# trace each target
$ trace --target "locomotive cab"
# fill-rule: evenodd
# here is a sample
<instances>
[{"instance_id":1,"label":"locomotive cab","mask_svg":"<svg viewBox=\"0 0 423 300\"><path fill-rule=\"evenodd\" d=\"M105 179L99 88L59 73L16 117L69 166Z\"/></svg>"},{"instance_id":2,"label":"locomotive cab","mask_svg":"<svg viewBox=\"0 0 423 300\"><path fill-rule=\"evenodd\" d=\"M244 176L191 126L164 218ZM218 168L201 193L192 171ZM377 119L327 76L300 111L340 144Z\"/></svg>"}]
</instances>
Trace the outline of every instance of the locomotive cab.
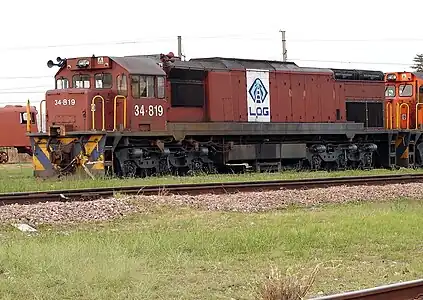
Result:
<instances>
[{"instance_id":1,"label":"locomotive cab","mask_svg":"<svg viewBox=\"0 0 423 300\"><path fill-rule=\"evenodd\" d=\"M117 91L113 89L113 73L117 71L112 67L111 59L107 57L76 58L74 59L62 59L58 57L56 65L51 61L47 62L48 67L57 66L60 68L55 77L55 89L47 91L46 96L46 128L53 126L63 126L66 131L113 130L113 100L117 95Z\"/></svg>"},{"instance_id":2,"label":"locomotive cab","mask_svg":"<svg viewBox=\"0 0 423 300\"><path fill-rule=\"evenodd\" d=\"M423 104L423 73L407 72L393 72L385 74L385 93L386 129L421 129L423 124L423 112L422 108Z\"/></svg>"},{"instance_id":3,"label":"locomotive cab","mask_svg":"<svg viewBox=\"0 0 423 300\"><path fill-rule=\"evenodd\" d=\"M164 129L165 125L165 73L162 68L151 59L143 57L91 57L65 59L57 58L58 63L48 62L48 67L58 66L59 70L55 77L55 89L46 92L46 127L57 126L62 126L66 132L97 131L111 131Z\"/></svg>"}]
</instances>

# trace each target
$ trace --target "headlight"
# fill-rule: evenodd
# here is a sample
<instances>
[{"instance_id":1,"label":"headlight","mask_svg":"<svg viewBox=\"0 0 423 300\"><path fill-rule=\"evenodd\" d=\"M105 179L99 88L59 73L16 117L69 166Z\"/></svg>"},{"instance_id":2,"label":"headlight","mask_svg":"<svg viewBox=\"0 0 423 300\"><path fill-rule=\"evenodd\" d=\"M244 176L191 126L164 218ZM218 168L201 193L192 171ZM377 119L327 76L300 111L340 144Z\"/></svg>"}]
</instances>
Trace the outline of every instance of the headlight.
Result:
<instances>
[{"instance_id":1,"label":"headlight","mask_svg":"<svg viewBox=\"0 0 423 300\"><path fill-rule=\"evenodd\" d=\"M396 74L388 74L387 76L387 80L391 81L395 81L397 78Z\"/></svg>"}]
</instances>

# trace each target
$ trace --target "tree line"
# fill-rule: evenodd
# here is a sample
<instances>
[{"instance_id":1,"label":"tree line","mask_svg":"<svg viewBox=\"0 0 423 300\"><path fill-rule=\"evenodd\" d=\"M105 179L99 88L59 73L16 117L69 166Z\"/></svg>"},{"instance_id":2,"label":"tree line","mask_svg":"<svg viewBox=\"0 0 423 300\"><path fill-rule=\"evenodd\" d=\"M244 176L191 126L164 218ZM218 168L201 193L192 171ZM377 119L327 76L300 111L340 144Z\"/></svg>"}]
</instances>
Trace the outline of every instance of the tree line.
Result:
<instances>
[{"instance_id":1,"label":"tree line","mask_svg":"<svg viewBox=\"0 0 423 300\"><path fill-rule=\"evenodd\" d=\"M413 60L414 63L415 64L410 67L413 69L417 72L423 72L423 54L416 54L416 55Z\"/></svg>"}]
</instances>

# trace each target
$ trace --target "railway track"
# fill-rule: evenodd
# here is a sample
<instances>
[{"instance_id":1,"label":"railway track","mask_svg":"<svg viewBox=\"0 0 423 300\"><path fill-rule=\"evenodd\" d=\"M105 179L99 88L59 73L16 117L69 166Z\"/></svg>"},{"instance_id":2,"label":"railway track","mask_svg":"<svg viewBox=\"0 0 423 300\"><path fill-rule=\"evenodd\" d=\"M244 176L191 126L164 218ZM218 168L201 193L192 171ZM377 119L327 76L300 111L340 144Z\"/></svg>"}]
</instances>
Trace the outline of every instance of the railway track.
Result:
<instances>
[{"instance_id":1,"label":"railway track","mask_svg":"<svg viewBox=\"0 0 423 300\"><path fill-rule=\"evenodd\" d=\"M352 299L375 300L423 300L423 279L416 280L388 285L381 286L373 288L344 293L315 298L309 300L343 300Z\"/></svg>"},{"instance_id":2,"label":"railway track","mask_svg":"<svg viewBox=\"0 0 423 300\"><path fill-rule=\"evenodd\" d=\"M207 193L225 193L274 190L281 189L302 189L346 185L381 185L399 183L423 182L423 174L410 174L406 175L389 175L367 176L328 178L321 178L294 180L283 180L261 181L239 182L190 184L155 185L147 186L129 186L105 188L97 188L66 190L58 190L35 192L23 192L0 194L0 205L16 204L28 204L42 202L79 200L80 201L97 199L103 197L110 197L117 193L132 194L155 195L163 193L196 195Z\"/></svg>"}]
</instances>

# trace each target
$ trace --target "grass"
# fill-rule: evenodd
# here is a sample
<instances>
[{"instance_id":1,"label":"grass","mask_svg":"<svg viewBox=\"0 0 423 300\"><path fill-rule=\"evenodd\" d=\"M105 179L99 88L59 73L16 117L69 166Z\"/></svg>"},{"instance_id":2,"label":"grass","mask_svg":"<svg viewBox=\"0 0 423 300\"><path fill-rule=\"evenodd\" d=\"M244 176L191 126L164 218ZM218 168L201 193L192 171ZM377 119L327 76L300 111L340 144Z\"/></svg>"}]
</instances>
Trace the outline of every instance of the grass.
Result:
<instances>
[{"instance_id":1,"label":"grass","mask_svg":"<svg viewBox=\"0 0 423 300\"><path fill-rule=\"evenodd\" d=\"M274 267L284 270L288 268L304 274L310 274L319 265L319 270L309 295L326 294L369 287L418 278L423 273L423 224L421 220L423 205L420 201L400 200L391 203L376 203L333 205L311 209L292 208L283 211L249 214L226 212L210 212L182 209L154 208L151 213L103 223L39 227L39 234L30 236L19 232L11 226L0 226L0 299L244 299L253 299L263 277Z\"/></svg>"},{"instance_id":2,"label":"grass","mask_svg":"<svg viewBox=\"0 0 423 300\"><path fill-rule=\"evenodd\" d=\"M393 171L380 169L368 171L309 172L301 172L289 171L278 173L252 173L237 175L225 174L204 176L182 177L153 177L145 179L99 179L79 178L75 177L63 179L39 179L32 177L32 164L8 164L4 165L0 165L0 193L32 191L40 191L60 189L71 189L84 188L107 187L145 185L152 185L186 183L199 183L237 181L254 180L269 180L294 179L332 177L392 174L410 174L423 173L423 169L402 169Z\"/></svg>"}]
</instances>

